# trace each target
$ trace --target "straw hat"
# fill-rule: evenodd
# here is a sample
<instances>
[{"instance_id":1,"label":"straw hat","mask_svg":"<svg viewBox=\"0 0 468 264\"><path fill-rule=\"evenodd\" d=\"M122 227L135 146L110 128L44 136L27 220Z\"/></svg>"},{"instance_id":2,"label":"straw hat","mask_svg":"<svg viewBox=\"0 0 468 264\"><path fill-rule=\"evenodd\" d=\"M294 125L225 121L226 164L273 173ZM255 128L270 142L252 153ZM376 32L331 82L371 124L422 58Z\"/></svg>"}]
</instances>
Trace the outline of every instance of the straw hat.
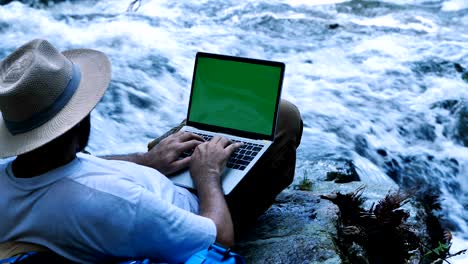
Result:
<instances>
[{"instance_id":1,"label":"straw hat","mask_svg":"<svg viewBox=\"0 0 468 264\"><path fill-rule=\"evenodd\" d=\"M83 49L71 50L60 53L47 40L34 40L19 48L0 63L0 158L15 156L29 152L49 142L63 134L77 124L90 113L102 97L108 86L111 76L110 63L106 55L98 51Z\"/></svg>"}]
</instances>

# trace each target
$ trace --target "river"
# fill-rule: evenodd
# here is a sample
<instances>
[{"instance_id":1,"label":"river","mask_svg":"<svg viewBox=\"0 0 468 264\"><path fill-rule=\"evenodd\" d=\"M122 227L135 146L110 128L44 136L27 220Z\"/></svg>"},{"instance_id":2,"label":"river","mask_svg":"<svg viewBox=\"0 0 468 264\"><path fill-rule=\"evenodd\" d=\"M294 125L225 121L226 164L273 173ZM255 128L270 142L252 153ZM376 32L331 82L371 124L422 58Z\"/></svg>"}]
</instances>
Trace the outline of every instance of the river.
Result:
<instances>
[{"instance_id":1,"label":"river","mask_svg":"<svg viewBox=\"0 0 468 264\"><path fill-rule=\"evenodd\" d=\"M89 151L97 154L124 153L144 150L148 141L180 122L186 114L195 53L199 51L282 61L287 63L282 97L296 104L301 111L305 125L303 140L299 150L297 173L302 174L315 160L340 158L353 159L364 182L393 180L407 189L429 188L441 193L444 220L454 233L453 251L468 247L468 0L390 0L386 1L304 0L259 0L251 1L217 0L186 1L143 0L140 5L129 6L130 1L72 1L48 5L27 5L16 1L0 7L0 59L20 45L34 38L45 38L62 50L83 47L98 49L108 54L112 63L113 80L107 93L92 115L93 128ZM467 263L467 256L459 256L455 263Z\"/></svg>"}]
</instances>

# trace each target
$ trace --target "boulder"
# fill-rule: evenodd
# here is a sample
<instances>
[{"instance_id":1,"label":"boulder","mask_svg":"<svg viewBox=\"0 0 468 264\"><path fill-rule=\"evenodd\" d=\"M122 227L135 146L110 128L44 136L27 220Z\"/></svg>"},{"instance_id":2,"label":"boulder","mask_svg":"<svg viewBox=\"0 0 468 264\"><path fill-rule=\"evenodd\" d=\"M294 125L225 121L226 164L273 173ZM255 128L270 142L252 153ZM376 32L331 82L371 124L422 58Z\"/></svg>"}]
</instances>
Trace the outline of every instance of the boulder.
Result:
<instances>
[{"instance_id":1,"label":"boulder","mask_svg":"<svg viewBox=\"0 0 468 264\"><path fill-rule=\"evenodd\" d=\"M346 183L354 181L360 181L360 178L356 170L354 163L350 160L340 160L342 161L338 161L343 164L342 165L337 167L337 169L332 171L327 172L326 180L329 181L333 181L336 183Z\"/></svg>"},{"instance_id":2,"label":"boulder","mask_svg":"<svg viewBox=\"0 0 468 264\"><path fill-rule=\"evenodd\" d=\"M341 263L340 258L336 251L333 239L336 235L336 231L337 207L330 202L320 199L314 192L286 190L277 197L277 201L258 221L252 231L238 242L235 251L243 255L248 263Z\"/></svg>"},{"instance_id":3,"label":"boulder","mask_svg":"<svg viewBox=\"0 0 468 264\"><path fill-rule=\"evenodd\" d=\"M353 182L340 184L330 181L324 181L323 175L309 173L308 177L313 183L311 191L303 191L295 189L304 179L296 176L295 183L277 197L276 202L266 213L259 218L250 232L239 240L234 250L246 258L247 263L286 263L290 264L299 263L343 263L340 251L336 243L337 235L337 223L339 212L338 207L328 200L319 198L323 195L328 195L338 192L352 192L365 185L361 182ZM367 183L363 195L366 200L366 205L369 206L385 196L389 191L397 189L396 185L383 185ZM330 161L330 167L334 167L337 161ZM357 244L354 249L357 253L361 250Z\"/></svg>"}]
</instances>

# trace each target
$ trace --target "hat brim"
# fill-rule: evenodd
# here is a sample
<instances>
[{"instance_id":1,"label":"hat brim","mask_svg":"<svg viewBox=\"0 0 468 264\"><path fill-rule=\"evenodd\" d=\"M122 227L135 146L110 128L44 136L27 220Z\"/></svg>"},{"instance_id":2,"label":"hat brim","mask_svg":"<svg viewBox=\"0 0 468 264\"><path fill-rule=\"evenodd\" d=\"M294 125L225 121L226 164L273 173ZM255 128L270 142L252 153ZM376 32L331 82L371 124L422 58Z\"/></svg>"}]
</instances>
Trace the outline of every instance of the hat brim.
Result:
<instances>
[{"instance_id":1,"label":"hat brim","mask_svg":"<svg viewBox=\"0 0 468 264\"><path fill-rule=\"evenodd\" d=\"M69 101L63 109L51 119L39 127L25 133L19 134L13 136L6 127L2 116L0 113L0 158L5 158L20 155L36 149L55 139L69 130L77 124L93 110L104 94L108 86L111 79L111 65L106 55L98 51L86 49L78 49L62 52L62 54L78 66L81 72L81 80L79 86Z\"/></svg>"}]
</instances>

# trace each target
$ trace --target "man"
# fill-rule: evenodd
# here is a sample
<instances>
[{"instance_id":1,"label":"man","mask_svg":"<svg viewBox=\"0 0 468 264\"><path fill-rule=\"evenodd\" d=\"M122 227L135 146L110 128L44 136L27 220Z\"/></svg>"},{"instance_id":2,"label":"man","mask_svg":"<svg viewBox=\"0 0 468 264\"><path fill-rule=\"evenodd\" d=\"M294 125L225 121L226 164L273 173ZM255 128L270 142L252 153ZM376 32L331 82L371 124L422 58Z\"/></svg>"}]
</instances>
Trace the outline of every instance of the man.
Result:
<instances>
[{"instance_id":1,"label":"man","mask_svg":"<svg viewBox=\"0 0 468 264\"><path fill-rule=\"evenodd\" d=\"M207 142L195 134L179 132L172 134L146 153L100 158L80 153L87 145L90 129L90 113L102 97L110 81L110 64L106 56L98 51L83 49L59 52L46 40L32 40L0 62L0 158L7 158L0 161L0 185L2 217L0 224L0 243L17 241L45 247L73 261L91 263L131 258L149 258L155 261L178 263L185 261L189 256L215 242L230 246L234 243L234 236L239 234L273 203L275 196L292 182L294 174L295 156L302 134L302 122L297 108L286 102L282 102L275 142L262 159L228 197L224 197L220 182L220 176L231 153L240 146L218 136ZM197 196L186 189L174 185L166 176L182 169L189 169L197 190ZM194 154L190 157L178 159L183 152L195 148Z\"/></svg>"}]
</instances>

